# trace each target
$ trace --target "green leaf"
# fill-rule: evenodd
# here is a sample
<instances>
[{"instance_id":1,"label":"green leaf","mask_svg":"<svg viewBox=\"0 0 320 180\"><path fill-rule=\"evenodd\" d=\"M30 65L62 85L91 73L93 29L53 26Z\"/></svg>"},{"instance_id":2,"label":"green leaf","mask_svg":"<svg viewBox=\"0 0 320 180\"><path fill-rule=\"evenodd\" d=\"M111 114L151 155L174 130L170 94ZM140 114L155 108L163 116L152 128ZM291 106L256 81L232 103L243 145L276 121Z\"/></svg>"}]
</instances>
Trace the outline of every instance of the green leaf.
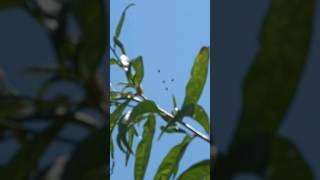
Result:
<instances>
[{"instance_id":1,"label":"green leaf","mask_svg":"<svg viewBox=\"0 0 320 180\"><path fill-rule=\"evenodd\" d=\"M200 105L196 104L192 104L185 106L182 110L178 112L177 117L178 119L182 119L183 117L188 116L192 118L198 122L204 129L207 133L208 135L209 133L209 118L207 114L204 109Z\"/></svg>"},{"instance_id":2,"label":"green leaf","mask_svg":"<svg viewBox=\"0 0 320 180\"><path fill-rule=\"evenodd\" d=\"M124 110L128 105L130 101L127 101L125 102L116 108L112 113L110 117L111 117L110 120L110 137L112 133L115 126L117 122L120 118Z\"/></svg>"},{"instance_id":3,"label":"green leaf","mask_svg":"<svg viewBox=\"0 0 320 180\"><path fill-rule=\"evenodd\" d=\"M179 144L173 147L166 156L163 160L157 171L157 172L154 178L156 180L165 180L170 179L171 176L175 174L175 172L177 172L180 160L181 160L186 149L189 144L193 138L189 136L186 136L183 141Z\"/></svg>"},{"instance_id":4,"label":"green leaf","mask_svg":"<svg viewBox=\"0 0 320 180\"><path fill-rule=\"evenodd\" d=\"M101 177L106 177L107 165L107 158L106 143L108 143L107 132L106 127L97 130L93 132L84 140L77 146L66 166L64 171L62 180L69 180L73 179L78 180L84 180L88 177L93 177L89 180L97 180L101 179ZM100 169L104 169L104 176L101 173Z\"/></svg>"},{"instance_id":5,"label":"green leaf","mask_svg":"<svg viewBox=\"0 0 320 180\"><path fill-rule=\"evenodd\" d=\"M130 4L126 7L122 13L122 15L116 29L116 32L114 37L117 39L119 38L121 33L124 22L126 17L126 13L129 8L135 5L136 4L132 3Z\"/></svg>"},{"instance_id":6,"label":"green leaf","mask_svg":"<svg viewBox=\"0 0 320 180\"><path fill-rule=\"evenodd\" d=\"M57 121L42 132L34 137L31 142L24 144L12 159L11 159L9 163L0 170L0 175L1 179L19 180L22 179L29 179L32 172L38 168L40 159L51 143L64 125L64 120L55 120Z\"/></svg>"},{"instance_id":7,"label":"green leaf","mask_svg":"<svg viewBox=\"0 0 320 180\"><path fill-rule=\"evenodd\" d=\"M272 155L269 160L268 167L268 172L267 179L278 180L288 179L293 180L302 180L300 179L309 180L314 180L315 178L312 172L310 167L305 160L294 144L290 143L287 139L281 138L276 138L272 144L272 148L270 151Z\"/></svg>"},{"instance_id":8,"label":"green leaf","mask_svg":"<svg viewBox=\"0 0 320 180\"><path fill-rule=\"evenodd\" d=\"M134 82L136 87L140 87L139 86L141 83L143 79L144 75L144 69L143 60L141 56L138 57L132 62L133 64L134 69L135 67L135 73L136 71L134 78Z\"/></svg>"},{"instance_id":9,"label":"green leaf","mask_svg":"<svg viewBox=\"0 0 320 180\"><path fill-rule=\"evenodd\" d=\"M80 28L81 34L79 45L77 47L77 53L78 51L76 62L77 68L81 75L84 79L88 80L94 76L97 69L105 58L105 49L107 46L107 12L106 4L105 0L71 0L70 2L71 12L74 16Z\"/></svg>"},{"instance_id":10,"label":"green leaf","mask_svg":"<svg viewBox=\"0 0 320 180\"><path fill-rule=\"evenodd\" d=\"M193 165L184 172L178 177L178 180L210 180L210 160L206 160L199 162Z\"/></svg>"},{"instance_id":11,"label":"green leaf","mask_svg":"<svg viewBox=\"0 0 320 180\"><path fill-rule=\"evenodd\" d=\"M149 100L145 100L137 104L132 110L131 115L130 113L129 123L133 124L137 123L136 119L140 116L146 113L158 113L159 111L158 107L157 106L154 102Z\"/></svg>"},{"instance_id":12,"label":"green leaf","mask_svg":"<svg viewBox=\"0 0 320 180\"><path fill-rule=\"evenodd\" d=\"M207 47L203 47L200 51L196 58L192 69L191 76L188 83L186 87L186 94L183 105L184 106L191 104L196 104L200 97L202 93L202 91L205 85L207 76L209 60L209 50Z\"/></svg>"},{"instance_id":13,"label":"green leaf","mask_svg":"<svg viewBox=\"0 0 320 180\"><path fill-rule=\"evenodd\" d=\"M152 143L154 135L156 123L154 114L150 114L144 126L144 130L141 141L137 147L136 152L135 164L134 168L134 172L135 180L143 180L148 164L152 147Z\"/></svg>"},{"instance_id":14,"label":"green leaf","mask_svg":"<svg viewBox=\"0 0 320 180\"><path fill-rule=\"evenodd\" d=\"M175 111L177 107L177 103L176 98L173 94L172 98L173 106L173 107Z\"/></svg>"},{"instance_id":15,"label":"green leaf","mask_svg":"<svg viewBox=\"0 0 320 180\"><path fill-rule=\"evenodd\" d=\"M132 147L134 139L135 131L136 131L133 125L130 129L129 127L128 134L128 145L130 148L131 150L132 148ZM129 153L127 153L126 156L126 161L125 163L127 167L129 160L131 154Z\"/></svg>"},{"instance_id":16,"label":"green leaf","mask_svg":"<svg viewBox=\"0 0 320 180\"><path fill-rule=\"evenodd\" d=\"M0 11L5 10L9 8L11 8L22 7L24 4L25 0L1 0L0 5Z\"/></svg>"},{"instance_id":17,"label":"green leaf","mask_svg":"<svg viewBox=\"0 0 320 180\"><path fill-rule=\"evenodd\" d=\"M236 141L250 136L254 136L258 133L267 133L272 134L276 133L279 127L290 107L290 105L294 99L295 92L299 84L308 56L315 9L315 0L306 1L302 0L290 1L292 0L273 0L262 28L260 42L261 46L254 62L249 70L244 83L243 97L244 105L239 126L235 135Z\"/></svg>"}]
</instances>

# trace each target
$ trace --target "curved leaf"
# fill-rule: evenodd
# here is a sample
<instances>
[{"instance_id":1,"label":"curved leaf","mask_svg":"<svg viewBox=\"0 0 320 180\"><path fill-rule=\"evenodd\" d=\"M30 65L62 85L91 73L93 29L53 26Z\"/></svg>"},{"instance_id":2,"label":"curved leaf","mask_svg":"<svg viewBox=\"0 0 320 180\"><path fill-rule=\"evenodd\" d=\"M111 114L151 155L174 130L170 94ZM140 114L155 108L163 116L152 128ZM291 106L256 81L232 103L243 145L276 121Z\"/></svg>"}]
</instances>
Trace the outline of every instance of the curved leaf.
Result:
<instances>
[{"instance_id":1,"label":"curved leaf","mask_svg":"<svg viewBox=\"0 0 320 180\"><path fill-rule=\"evenodd\" d=\"M201 95L206 82L208 69L209 59L209 50L207 47L203 47L200 51L196 58L192 68L191 77L186 87L186 94L183 105L184 106L191 104L196 104L199 99Z\"/></svg>"},{"instance_id":2,"label":"curved leaf","mask_svg":"<svg viewBox=\"0 0 320 180\"><path fill-rule=\"evenodd\" d=\"M173 147L166 156L163 160L157 171L157 172L154 178L156 180L165 180L170 179L171 176L175 174L178 170L179 163L187 147L193 138L189 136L186 136L183 141L179 144Z\"/></svg>"},{"instance_id":3,"label":"curved leaf","mask_svg":"<svg viewBox=\"0 0 320 180\"><path fill-rule=\"evenodd\" d=\"M143 180L144 178L145 172L149 161L151 149L152 149L152 143L154 135L156 123L154 114L150 114L144 126L144 130L142 139L138 146L137 146L135 163L134 170L134 174L135 180Z\"/></svg>"},{"instance_id":4,"label":"curved leaf","mask_svg":"<svg viewBox=\"0 0 320 180\"><path fill-rule=\"evenodd\" d=\"M133 123L137 123L136 121L137 117L138 117L146 113L158 113L159 111L157 106L154 102L149 100L146 100L139 103L133 108L131 113L130 115L129 122L133 124Z\"/></svg>"},{"instance_id":5,"label":"curved leaf","mask_svg":"<svg viewBox=\"0 0 320 180\"><path fill-rule=\"evenodd\" d=\"M184 172L178 177L178 180L210 180L210 160L206 160L202 161L193 165Z\"/></svg>"}]
</instances>

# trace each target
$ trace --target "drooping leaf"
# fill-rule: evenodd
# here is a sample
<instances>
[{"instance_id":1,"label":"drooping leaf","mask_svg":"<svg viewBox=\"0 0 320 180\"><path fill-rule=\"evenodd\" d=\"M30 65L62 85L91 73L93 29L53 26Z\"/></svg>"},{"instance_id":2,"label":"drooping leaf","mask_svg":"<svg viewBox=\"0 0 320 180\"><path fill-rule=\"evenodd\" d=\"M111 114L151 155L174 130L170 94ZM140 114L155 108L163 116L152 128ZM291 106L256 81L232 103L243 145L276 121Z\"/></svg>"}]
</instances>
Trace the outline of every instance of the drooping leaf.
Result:
<instances>
[{"instance_id":1,"label":"drooping leaf","mask_svg":"<svg viewBox=\"0 0 320 180\"><path fill-rule=\"evenodd\" d=\"M17 180L26 179L30 178L30 175L38 168L40 159L51 143L64 125L64 120L58 120L55 122L41 133L35 136L32 141L23 145L16 154L10 161L9 163L0 170L0 177L3 179Z\"/></svg>"},{"instance_id":2,"label":"drooping leaf","mask_svg":"<svg viewBox=\"0 0 320 180\"><path fill-rule=\"evenodd\" d=\"M178 178L178 180L210 180L210 160L206 160L199 162L193 165L181 174Z\"/></svg>"},{"instance_id":3,"label":"drooping leaf","mask_svg":"<svg viewBox=\"0 0 320 180\"><path fill-rule=\"evenodd\" d=\"M199 99L201 95L206 82L208 69L209 61L209 48L205 47L203 47L200 51L196 58L192 68L191 76L186 87L186 89L185 98L183 103L183 107L190 104L196 104Z\"/></svg>"},{"instance_id":4,"label":"drooping leaf","mask_svg":"<svg viewBox=\"0 0 320 180\"><path fill-rule=\"evenodd\" d=\"M143 60L141 56L138 57L134 60L133 60L132 64L133 62L133 67L134 67L136 72L134 78L134 82L136 87L138 87L141 83L143 79L144 75L144 69Z\"/></svg>"},{"instance_id":5,"label":"drooping leaf","mask_svg":"<svg viewBox=\"0 0 320 180\"><path fill-rule=\"evenodd\" d=\"M244 83L243 98L244 104L240 122L235 137L235 141L260 133L268 133L272 134L276 132L284 118L294 98L294 95L300 81L306 63L310 45L310 40L315 9L315 0L310 0L306 1L302 0L297 0L293 1L287 0L273 0L268 13L264 22L261 34L260 41L261 46L255 60L249 70Z\"/></svg>"},{"instance_id":6,"label":"drooping leaf","mask_svg":"<svg viewBox=\"0 0 320 180\"><path fill-rule=\"evenodd\" d=\"M154 114L150 114L144 126L144 129L141 142L139 144L137 147L136 154L134 170L134 174L135 180L143 180L148 164L152 147L152 143L154 135L156 123Z\"/></svg>"},{"instance_id":7,"label":"drooping leaf","mask_svg":"<svg viewBox=\"0 0 320 180\"><path fill-rule=\"evenodd\" d=\"M64 171L62 180L77 179L79 180L86 179L87 176L90 176L92 180L98 180L102 178L107 176L107 146L108 140L106 127L101 128L95 131L91 134L77 146L66 166ZM104 168L103 175L102 175L100 170ZM98 173L96 171L99 169ZM100 174L99 176L96 174Z\"/></svg>"},{"instance_id":8,"label":"drooping leaf","mask_svg":"<svg viewBox=\"0 0 320 180\"><path fill-rule=\"evenodd\" d=\"M173 147L166 156L161 163L154 178L155 180L159 180L170 179L178 170L179 163L182 158L185 151L187 147L193 138L189 136L186 136L183 141L179 144Z\"/></svg>"}]
</instances>

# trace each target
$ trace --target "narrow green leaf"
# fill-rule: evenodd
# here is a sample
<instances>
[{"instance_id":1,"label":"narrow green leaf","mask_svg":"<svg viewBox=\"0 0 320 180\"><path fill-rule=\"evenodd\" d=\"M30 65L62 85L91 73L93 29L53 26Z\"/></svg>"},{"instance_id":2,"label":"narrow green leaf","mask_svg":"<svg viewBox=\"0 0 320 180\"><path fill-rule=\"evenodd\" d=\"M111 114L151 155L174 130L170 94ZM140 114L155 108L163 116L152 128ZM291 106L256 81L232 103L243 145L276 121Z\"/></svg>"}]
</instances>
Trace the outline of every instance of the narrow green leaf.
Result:
<instances>
[{"instance_id":1,"label":"narrow green leaf","mask_svg":"<svg viewBox=\"0 0 320 180\"><path fill-rule=\"evenodd\" d=\"M313 23L315 8L315 0L298 0L294 1L288 0L273 0L263 25L260 41L261 46L254 62L249 70L244 83L243 97L244 105L239 126L235 135L237 141L250 136L254 136L258 133L276 133L284 118L289 109L290 105L294 99L295 93L300 81L306 63L310 45L310 39L313 27Z\"/></svg>"},{"instance_id":2,"label":"narrow green leaf","mask_svg":"<svg viewBox=\"0 0 320 180\"><path fill-rule=\"evenodd\" d=\"M110 117L111 117L110 120L110 137L112 133L115 126L117 122L120 118L125 108L126 108L129 103L129 101L127 101L125 102L116 108L116 110L114 110Z\"/></svg>"},{"instance_id":3,"label":"narrow green leaf","mask_svg":"<svg viewBox=\"0 0 320 180\"><path fill-rule=\"evenodd\" d=\"M129 127L128 136L128 144L130 148L131 150L132 148L132 147L134 139L135 131L134 127L133 125L130 129ZM126 156L126 161L125 163L127 167L129 160L131 154L129 153L127 153Z\"/></svg>"},{"instance_id":4,"label":"narrow green leaf","mask_svg":"<svg viewBox=\"0 0 320 180\"><path fill-rule=\"evenodd\" d=\"M186 149L189 144L193 138L189 136L186 136L183 141L179 144L173 147L166 156L163 160L157 171L157 172L154 178L156 180L165 180L170 179L171 176L174 175L175 172L177 172L180 160L181 160Z\"/></svg>"},{"instance_id":5,"label":"narrow green leaf","mask_svg":"<svg viewBox=\"0 0 320 180\"><path fill-rule=\"evenodd\" d=\"M134 169L135 167L134 172L135 180L143 180L148 164L152 147L152 143L154 135L156 123L154 114L150 114L144 126L144 130L141 141L137 147L136 154L135 164Z\"/></svg>"},{"instance_id":6,"label":"narrow green leaf","mask_svg":"<svg viewBox=\"0 0 320 180\"><path fill-rule=\"evenodd\" d=\"M117 26L115 34L114 38L115 37L117 39L119 38L121 33L124 22L126 17L126 13L129 8L135 5L136 4L132 3L128 5L124 10Z\"/></svg>"},{"instance_id":7,"label":"narrow green leaf","mask_svg":"<svg viewBox=\"0 0 320 180\"><path fill-rule=\"evenodd\" d=\"M177 105L176 97L173 95L172 96L173 107L175 111L178 106Z\"/></svg>"},{"instance_id":8,"label":"narrow green leaf","mask_svg":"<svg viewBox=\"0 0 320 180\"><path fill-rule=\"evenodd\" d=\"M196 58L192 69L191 76L188 83L186 87L186 94L183 105L184 106L191 104L196 104L199 99L201 95L206 82L208 69L209 59L209 50L207 47L203 47L200 51Z\"/></svg>"},{"instance_id":9,"label":"narrow green leaf","mask_svg":"<svg viewBox=\"0 0 320 180\"><path fill-rule=\"evenodd\" d=\"M144 75L144 69L143 60L141 56L139 56L139 57L135 59L132 63L133 63L133 67L135 68L135 72L136 72L134 77L134 81L136 88L137 86L138 88L141 83L143 79Z\"/></svg>"},{"instance_id":10,"label":"narrow green leaf","mask_svg":"<svg viewBox=\"0 0 320 180\"><path fill-rule=\"evenodd\" d=\"M178 180L210 180L210 160L206 160L199 162L193 165L184 172L178 177Z\"/></svg>"}]
</instances>

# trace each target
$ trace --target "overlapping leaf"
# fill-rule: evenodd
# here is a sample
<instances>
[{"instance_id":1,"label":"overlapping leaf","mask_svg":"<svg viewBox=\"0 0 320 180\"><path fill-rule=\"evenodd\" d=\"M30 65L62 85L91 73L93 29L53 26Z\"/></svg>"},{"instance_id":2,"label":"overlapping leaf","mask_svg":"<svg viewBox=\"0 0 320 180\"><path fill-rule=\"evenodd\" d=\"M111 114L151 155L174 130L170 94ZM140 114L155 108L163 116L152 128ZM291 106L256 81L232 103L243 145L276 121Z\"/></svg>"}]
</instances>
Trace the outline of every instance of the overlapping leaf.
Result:
<instances>
[{"instance_id":1,"label":"overlapping leaf","mask_svg":"<svg viewBox=\"0 0 320 180\"><path fill-rule=\"evenodd\" d=\"M150 114L144 126L144 130L143 132L142 139L138 146L137 146L135 163L134 170L134 174L135 180L143 180L148 164L152 147L152 143L154 135L156 123L154 114Z\"/></svg>"},{"instance_id":2,"label":"overlapping leaf","mask_svg":"<svg viewBox=\"0 0 320 180\"><path fill-rule=\"evenodd\" d=\"M166 156L161 163L154 178L156 180L160 180L169 179L174 175L175 175L178 170L179 163L182 158L185 151L187 147L193 138L189 136L186 136L183 141L179 144L173 147Z\"/></svg>"}]
</instances>

